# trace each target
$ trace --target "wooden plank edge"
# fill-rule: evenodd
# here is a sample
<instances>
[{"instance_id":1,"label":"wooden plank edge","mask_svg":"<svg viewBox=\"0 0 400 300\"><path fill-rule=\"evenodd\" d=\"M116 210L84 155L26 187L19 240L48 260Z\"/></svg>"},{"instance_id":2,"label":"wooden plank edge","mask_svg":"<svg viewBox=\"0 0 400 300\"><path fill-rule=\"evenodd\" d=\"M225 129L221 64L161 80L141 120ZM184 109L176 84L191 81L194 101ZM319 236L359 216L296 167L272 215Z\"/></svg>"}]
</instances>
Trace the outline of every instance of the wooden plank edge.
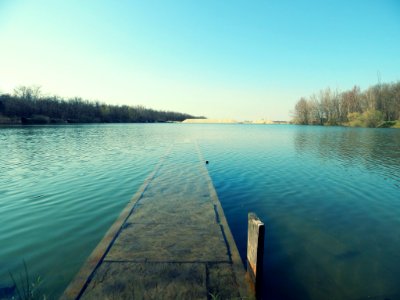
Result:
<instances>
[{"instance_id":1,"label":"wooden plank edge","mask_svg":"<svg viewBox=\"0 0 400 300\"><path fill-rule=\"evenodd\" d=\"M67 287L61 296L59 300L73 300L80 298L96 269L102 262L107 253L121 229L133 211L136 204L141 198L147 188L161 167L167 155L171 152L172 146L167 151L167 152L160 160L160 161L131 199L122 211L116 220L90 255L81 268Z\"/></svg>"},{"instance_id":2,"label":"wooden plank edge","mask_svg":"<svg viewBox=\"0 0 400 300\"><path fill-rule=\"evenodd\" d=\"M255 292L252 288L251 282L246 272L245 267L241 258L235 241L232 234L219 199L211 178L209 174L208 170L205 165L205 161L197 142L196 145L201 165L202 170L207 181L210 194L212 200L217 210L219 217L220 224L223 226L225 237L229 246L232 262L232 266L237 282L239 290L240 299L255 299Z\"/></svg>"}]
</instances>

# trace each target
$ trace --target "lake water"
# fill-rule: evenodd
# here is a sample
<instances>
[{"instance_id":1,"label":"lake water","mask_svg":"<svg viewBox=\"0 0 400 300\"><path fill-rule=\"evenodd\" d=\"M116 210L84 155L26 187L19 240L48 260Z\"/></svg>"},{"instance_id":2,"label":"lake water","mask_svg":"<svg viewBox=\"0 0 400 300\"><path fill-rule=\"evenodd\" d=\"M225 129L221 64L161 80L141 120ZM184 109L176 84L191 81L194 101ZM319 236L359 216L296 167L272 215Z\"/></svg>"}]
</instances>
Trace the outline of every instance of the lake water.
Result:
<instances>
[{"instance_id":1,"label":"lake water","mask_svg":"<svg viewBox=\"0 0 400 300\"><path fill-rule=\"evenodd\" d=\"M184 141L193 141L198 143L205 159L210 161L209 170L240 252L243 258L246 251L247 215L249 211L256 212L266 225L266 243L264 269L264 295L270 299L400 299L400 129L365 129L357 128L253 125L142 124L125 125L88 125L64 126L0 127L0 286L10 284L9 271L18 277L23 271L23 259L27 264L30 275L42 277L42 288L48 297L57 299L107 230L171 144Z\"/></svg>"}]
</instances>

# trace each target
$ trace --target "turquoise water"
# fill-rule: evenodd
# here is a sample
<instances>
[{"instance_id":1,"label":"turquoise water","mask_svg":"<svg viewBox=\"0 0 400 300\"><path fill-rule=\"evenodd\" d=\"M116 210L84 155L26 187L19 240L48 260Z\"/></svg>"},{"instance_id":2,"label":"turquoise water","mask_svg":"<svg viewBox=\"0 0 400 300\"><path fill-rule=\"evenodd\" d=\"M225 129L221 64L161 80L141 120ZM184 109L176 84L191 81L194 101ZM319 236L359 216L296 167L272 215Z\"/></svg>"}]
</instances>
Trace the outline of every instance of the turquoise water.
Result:
<instances>
[{"instance_id":1,"label":"turquoise water","mask_svg":"<svg viewBox=\"0 0 400 300\"><path fill-rule=\"evenodd\" d=\"M205 158L210 161L208 167L241 255L245 256L247 216L248 211L255 211L266 224L266 242L264 269L264 295L270 299L400 299L400 130L390 129L248 125L142 124L126 125L105 125L0 127L0 285L10 283L8 271L17 274L22 273L22 260L26 261L30 274L43 277L43 288L48 296L57 298L126 204L173 142L197 141Z\"/></svg>"}]
</instances>

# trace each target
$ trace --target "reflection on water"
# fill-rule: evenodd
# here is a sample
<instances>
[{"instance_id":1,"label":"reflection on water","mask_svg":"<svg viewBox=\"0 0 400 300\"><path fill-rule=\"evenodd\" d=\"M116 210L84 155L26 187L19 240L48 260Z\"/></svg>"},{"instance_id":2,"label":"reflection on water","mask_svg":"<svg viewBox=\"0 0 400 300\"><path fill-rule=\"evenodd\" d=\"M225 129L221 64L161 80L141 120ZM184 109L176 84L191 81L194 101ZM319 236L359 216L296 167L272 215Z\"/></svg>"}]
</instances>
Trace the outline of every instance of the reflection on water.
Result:
<instances>
[{"instance_id":1,"label":"reflection on water","mask_svg":"<svg viewBox=\"0 0 400 300\"><path fill-rule=\"evenodd\" d=\"M400 135L396 129L383 130L379 129L349 128L342 128L338 127L325 130L325 128L320 128L316 133L313 129L304 130L300 130L296 133L295 140L296 151L299 153L306 153L317 156L322 160L327 159L334 159L344 166L355 166L359 165L373 172L380 172L385 174L390 178L398 182L399 178L395 178L392 176L399 176L399 171L400 152L398 146L400 143Z\"/></svg>"},{"instance_id":2,"label":"reflection on water","mask_svg":"<svg viewBox=\"0 0 400 300\"><path fill-rule=\"evenodd\" d=\"M246 232L242 226L248 209L255 211L265 220L267 236L266 240L264 292L269 299L368 299L400 299L399 277L400 273L400 202L399 198L400 172L400 131L392 131L342 128L300 127L292 126L260 131L253 137L242 137L243 145L235 141L220 148L214 159L223 158L222 167L211 168L212 175L232 228L239 240L245 240ZM241 254L245 256L245 243L240 245Z\"/></svg>"},{"instance_id":3,"label":"reflection on water","mask_svg":"<svg viewBox=\"0 0 400 300\"><path fill-rule=\"evenodd\" d=\"M9 282L8 270L17 273L21 271L22 259L26 260L31 273L41 275L48 294L57 297L101 238L130 198L153 168L170 144L190 140L197 140L205 158L210 161L208 167L240 251L245 257L247 216L248 211L255 211L266 223L266 235L264 293L268 299L400 299L400 255L400 130L322 127L276 126L167 124L149 124L145 125L103 125L12 127L0 128L0 284Z\"/></svg>"}]
</instances>

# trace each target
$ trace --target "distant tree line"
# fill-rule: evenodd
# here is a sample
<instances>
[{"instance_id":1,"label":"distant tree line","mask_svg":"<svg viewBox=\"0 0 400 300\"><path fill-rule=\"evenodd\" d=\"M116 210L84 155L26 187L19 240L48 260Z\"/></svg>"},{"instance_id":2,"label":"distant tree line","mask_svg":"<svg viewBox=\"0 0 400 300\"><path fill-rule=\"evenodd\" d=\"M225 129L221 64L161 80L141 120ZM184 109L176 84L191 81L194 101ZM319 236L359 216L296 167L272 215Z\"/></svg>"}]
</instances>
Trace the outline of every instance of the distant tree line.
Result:
<instances>
[{"instance_id":1,"label":"distant tree line","mask_svg":"<svg viewBox=\"0 0 400 300\"><path fill-rule=\"evenodd\" d=\"M302 98L296 103L294 113L294 123L299 124L326 125L342 125L366 127L396 127L400 125L400 82L395 83L379 84L370 87L362 92L359 87L355 86L350 90L342 92L335 91L327 88L307 98Z\"/></svg>"},{"instance_id":2,"label":"distant tree line","mask_svg":"<svg viewBox=\"0 0 400 300\"><path fill-rule=\"evenodd\" d=\"M181 121L191 118L200 118L186 114L168 111L160 111L146 108L142 106L112 105L101 103L97 101L89 101L78 97L66 99L56 96L43 96L39 87L28 87L22 86L15 89L13 94L0 94L0 123L45 124L76 123L146 123L174 121Z\"/></svg>"}]
</instances>

